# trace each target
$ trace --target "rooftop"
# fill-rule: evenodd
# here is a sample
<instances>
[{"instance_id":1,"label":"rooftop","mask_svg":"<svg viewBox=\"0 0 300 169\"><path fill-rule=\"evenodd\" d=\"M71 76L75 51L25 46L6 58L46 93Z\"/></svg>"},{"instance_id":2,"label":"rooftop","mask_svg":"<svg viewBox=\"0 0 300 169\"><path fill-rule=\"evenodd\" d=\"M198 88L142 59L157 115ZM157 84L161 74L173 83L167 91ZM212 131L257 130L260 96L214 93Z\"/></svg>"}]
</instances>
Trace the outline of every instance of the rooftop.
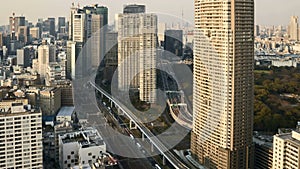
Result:
<instances>
[{"instance_id":1,"label":"rooftop","mask_svg":"<svg viewBox=\"0 0 300 169\"><path fill-rule=\"evenodd\" d=\"M75 109L75 107L61 107L57 115L57 117L73 116L72 115Z\"/></svg>"},{"instance_id":2,"label":"rooftop","mask_svg":"<svg viewBox=\"0 0 300 169\"><path fill-rule=\"evenodd\" d=\"M87 128L86 130L69 133L62 135L59 136L62 141L64 144L78 142L81 146L83 148L105 145L105 144L102 138L96 129L91 128Z\"/></svg>"},{"instance_id":3,"label":"rooftop","mask_svg":"<svg viewBox=\"0 0 300 169\"><path fill-rule=\"evenodd\" d=\"M277 134L276 136L286 141L290 141L300 146L300 133L296 131L293 131L290 133Z\"/></svg>"}]
</instances>

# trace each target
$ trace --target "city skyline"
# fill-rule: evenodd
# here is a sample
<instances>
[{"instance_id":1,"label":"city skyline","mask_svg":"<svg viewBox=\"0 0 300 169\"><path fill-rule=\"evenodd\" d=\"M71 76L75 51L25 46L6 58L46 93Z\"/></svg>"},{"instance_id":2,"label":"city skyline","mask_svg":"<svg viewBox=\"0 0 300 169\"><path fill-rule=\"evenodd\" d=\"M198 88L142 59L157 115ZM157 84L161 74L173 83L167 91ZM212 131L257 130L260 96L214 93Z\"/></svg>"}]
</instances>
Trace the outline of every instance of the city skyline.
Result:
<instances>
[{"instance_id":1,"label":"city skyline","mask_svg":"<svg viewBox=\"0 0 300 169\"><path fill-rule=\"evenodd\" d=\"M89 4L98 4L106 6L110 9L109 16L109 24L113 23L114 19L114 15L118 13L122 13L123 6L130 3L143 4L147 6L147 13L158 13L172 15L182 19L182 11L184 15L183 18L190 22L194 22L194 6L193 8L194 0L183 1L179 1L175 3L171 0L151 2L150 4L147 0L125 0L120 3L115 3L115 1L111 1L105 0L100 2L96 0L81 0L71 1L67 3L62 3L58 0L46 1L31 0L30 3L27 1L14 0L16 1L9 1L0 7L0 15L0 25L8 25L8 20L7 16L11 16L14 11L17 16L22 15L26 17L30 22L36 23L38 18L43 18L65 16L68 21L69 19L69 11L71 6L73 2L77 5L83 6ZM300 17L300 10L297 9L300 5L300 1L296 0L290 0L288 4L280 0L255 0L255 24L264 25L288 25L290 16L295 15ZM39 8L32 9L31 6L38 6ZM170 10L169 5L172 2L172 7Z\"/></svg>"},{"instance_id":2,"label":"city skyline","mask_svg":"<svg viewBox=\"0 0 300 169\"><path fill-rule=\"evenodd\" d=\"M284 4L282 0L210 0L164 1L130 0L114 1L104 0L42 1L34 0L28 1L14 0L0 5L0 77L0 168L63 169L102 169L106 168L123 169L252 169L260 168L269 169L300 168L300 43L299 0L291 0Z\"/></svg>"}]
</instances>

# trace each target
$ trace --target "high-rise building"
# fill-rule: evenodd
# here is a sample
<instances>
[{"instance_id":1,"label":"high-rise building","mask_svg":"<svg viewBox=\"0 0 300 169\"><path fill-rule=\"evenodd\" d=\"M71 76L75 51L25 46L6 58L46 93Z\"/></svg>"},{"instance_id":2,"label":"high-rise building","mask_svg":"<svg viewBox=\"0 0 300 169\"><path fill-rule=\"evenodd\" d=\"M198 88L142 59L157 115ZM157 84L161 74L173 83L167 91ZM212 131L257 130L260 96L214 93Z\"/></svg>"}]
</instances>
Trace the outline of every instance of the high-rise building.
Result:
<instances>
[{"instance_id":1,"label":"high-rise building","mask_svg":"<svg viewBox=\"0 0 300 169\"><path fill-rule=\"evenodd\" d=\"M257 169L272 169L273 157L273 139L272 141L273 136L267 136L255 135L257 136L253 137L254 147L254 168Z\"/></svg>"},{"instance_id":2,"label":"high-rise building","mask_svg":"<svg viewBox=\"0 0 300 169\"><path fill-rule=\"evenodd\" d=\"M57 86L55 85L60 84L64 82L65 82L66 78L66 68L65 70L66 64L64 59L63 61L57 62L50 62L48 66L47 65L46 74L45 82L46 86Z\"/></svg>"},{"instance_id":3,"label":"high-rise building","mask_svg":"<svg viewBox=\"0 0 300 169\"><path fill-rule=\"evenodd\" d=\"M77 13L72 15L72 32L71 39L75 42L81 42L81 43L85 42L86 38L84 37L86 37L85 32L86 26L85 22L86 16L84 13Z\"/></svg>"},{"instance_id":4,"label":"high-rise building","mask_svg":"<svg viewBox=\"0 0 300 169\"><path fill-rule=\"evenodd\" d=\"M48 18L49 26L49 31L50 35L54 36L55 38L56 34L55 23L55 18Z\"/></svg>"},{"instance_id":5,"label":"high-rise building","mask_svg":"<svg viewBox=\"0 0 300 169\"><path fill-rule=\"evenodd\" d=\"M0 114L0 152L0 168L25 168L38 169L43 168L43 157L42 132L42 115L40 110L35 110L30 108L31 106L25 105L21 103L14 103L11 107L9 111L2 111ZM24 106L28 107L24 110Z\"/></svg>"},{"instance_id":6,"label":"high-rise building","mask_svg":"<svg viewBox=\"0 0 300 169\"><path fill-rule=\"evenodd\" d=\"M32 40L35 40L40 38L40 36L39 31L40 33L39 27L34 27L30 28L29 32L31 33L29 33Z\"/></svg>"},{"instance_id":7,"label":"high-rise building","mask_svg":"<svg viewBox=\"0 0 300 169\"><path fill-rule=\"evenodd\" d=\"M298 131L291 131L293 132L289 133L278 134L274 136L273 149L273 169L283 169L287 168L296 169L300 168L300 132Z\"/></svg>"},{"instance_id":8,"label":"high-rise building","mask_svg":"<svg viewBox=\"0 0 300 169\"><path fill-rule=\"evenodd\" d=\"M290 39L293 40L298 41L299 39L299 20L298 16L291 16L290 22L288 27L289 31L288 29Z\"/></svg>"},{"instance_id":9,"label":"high-rise building","mask_svg":"<svg viewBox=\"0 0 300 169\"><path fill-rule=\"evenodd\" d=\"M166 30L165 33L164 50L169 52L175 55L175 56L182 57L183 53L183 31L181 30Z\"/></svg>"},{"instance_id":10,"label":"high-rise building","mask_svg":"<svg viewBox=\"0 0 300 169\"><path fill-rule=\"evenodd\" d=\"M195 0L195 34L194 57L194 66L193 111L194 119L191 142L191 150L193 155L200 163L209 168L228 169L252 168L253 162L252 158L253 154L252 150L253 114L253 83L254 79L253 75L254 51L254 0L233 0L229 1L217 0Z\"/></svg>"},{"instance_id":11,"label":"high-rise building","mask_svg":"<svg viewBox=\"0 0 300 169\"><path fill-rule=\"evenodd\" d=\"M158 37L159 45L163 47L164 44L163 43L165 40L165 33L164 35L166 28L167 30L167 26L166 23L159 23L158 26Z\"/></svg>"},{"instance_id":12,"label":"high-rise building","mask_svg":"<svg viewBox=\"0 0 300 169\"><path fill-rule=\"evenodd\" d=\"M42 45L38 47L38 66L39 64L38 72L42 81L43 82L46 76L46 71L48 66L50 62L54 62L56 61L55 56L56 58L56 49L54 45Z\"/></svg>"},{"instance_id":13,"label":"high-rise building","mask_svg":"<svg viewBox=\"0 0 300 169\"><path fill-rule=\"evenodd\" d=\"M131 14L129 13L133 14L144 13L146 12L146 8L145 5L141 5L134 4L130 5L125 5L123 11L124 14Z\"/></svg>"},{"instance_id":14,"label":"high-rise building","mask_svg":"<svg viewBox=\"0 0 300 169\"><path fill-rule=\"evenodd\" d=\"M28 27L26 26L19 26L18 31L18 39L19 41L24 43L25 45L27 43L28 39Z\"/></svg>"},{"instance_id":15,"label":"high-rise building","mask_svg":"<svg viewBox=\"0 0 300 169\"><path fill-rule=\"evenodd\" d=\"M56 115L56 114L61 107L61 89L57 87L48 87L40 91L40 95L39 106L41 107L42 113L45 116L52 116Z\"/></svg>"},{"instance_id":16,"label":"high-rise building","mask_svg":"<svg viewBox=\"0 0 300 169\"><path fill-rule=\"evenodd\" d=\"M67 44L67 58L66 73L66 77L69 79L71 79L72 76L75 76L75 72L73 71L75 71L76 59L76 42L70 41L68 41Z\"/></svg>"},{"instance_id":17,"label":"high-rise building","mask_svg":"<svg viewBox=\"0 0 300 169\"><path fill-rule=\"evenodd\" d=\"M101 29L103 26L103 15L91 14L91 34L92 32L91 43L91 64L93 67L97 67L100 65L101 57L102 55L103 57L105 49L104 46L104 40L103 42L104 35L102 30Z\"/></svg>"},{"instance_id":18,"label":"high-rise building","mask_svg":"<svg viewBox=\"0 0 300 169\"><path fill-rule=\"evenodd\" d=\"M25 17L23 16L15 16L15 14L14 12L12 17L9 17L10 33L11 36L10 36L12 40L18 40L19 31L19 27L21 26L25 26Z\"/></svg>"},{"instance_id":19,"label":"high-rise building","mask_svg":"<svg viewBox=\"0 0 300 169\"><path fill-rule=\"evenodd\" d=\"M259 36L260 34L260 29L259 25L255 25L255 30L254 28L255 33L254 34L255 36Z\"/></svg>"},{"instance_id":20,"label":"high-rise building","mask_svg":"<svg viewBox=\"0 0 300 169\"><path fill-rule=\"evenodd\" d=\"M123 65L118 67L118 87L120 91L125 91L131 88L139 88L139 92L140 100L152 103L156 102L156 94L155 90L156 86L156 57L157 35L157 16L154 14L145 14L145 5L128 5L124 7L124 13L118 15L118 65Z\"/></svg>"},{"instance_id":21,"label":"high-rise building","mask_svg":"<svg viewBox=\"0 0 300 169\"><path fill-rule=\"evenodd\" d=\"M111 81L114 73L117 68L118 64L118 33L116 32L107 32L106 34L106 38L105 45L106 49L104 59L105 68L104 73L104 79Z\"/></svg>"},{"instance_id":22,"label":"high-rise building","mask_svg":"<svg viewBox=\"0 0 300 169\"><path fill-rule=\"evenodd\" d=\"M0 50L2 50L3 44L3 32L0 32Z\"/></svg>"},{"instance_id":23,"label":"high-rise building","mask_svg":"<svg viewBox=\"0 0 300 169\"><path fill-rule=\"evenodd\" d=\"M66 33L66 22L65 17L59 17L58 20L58 33Z\"/></svg>"},{"instance_id":24,"label":"high-rise building","mask_svg":"<svg viewBox=\"0 0 300 169\"><path fill-rule=\"evenodd\" d=\"M74 3L71 9L69 36L71 41L76 42L76 48L81 52L80 46L82 47L91 37L89 45L87 45L86 50L83 50L85 58L81 60L77 60L78 55L76 55L76 61L82 65L82 72L84 72L85 64L89 64L92 66L97 68L99 66L101 58L103 58L105 51L105 36L106 28L102 29L105 24L107 24L108 9L105 7L96 5L90 6L84 6L83 8L75 7ZM75 70L72 74L72 78L76 77L75 76ZM69 69L70 67L66 68ZM78 53L80 52L75 52Z\"/></svg>"},{"instance_id":25,"label":"high-rise building","mask_svg":"<svg viewBox=\"0 0 300 169\"><path fill-rule=\"evenodd\" d=\"M17 52L17 65L22 66L25 68L29 67L30 66L31 66L30 62L31 58L30 49L28 48L24 48L22 49L18 49Z\"/></svg>"}]
</instances>

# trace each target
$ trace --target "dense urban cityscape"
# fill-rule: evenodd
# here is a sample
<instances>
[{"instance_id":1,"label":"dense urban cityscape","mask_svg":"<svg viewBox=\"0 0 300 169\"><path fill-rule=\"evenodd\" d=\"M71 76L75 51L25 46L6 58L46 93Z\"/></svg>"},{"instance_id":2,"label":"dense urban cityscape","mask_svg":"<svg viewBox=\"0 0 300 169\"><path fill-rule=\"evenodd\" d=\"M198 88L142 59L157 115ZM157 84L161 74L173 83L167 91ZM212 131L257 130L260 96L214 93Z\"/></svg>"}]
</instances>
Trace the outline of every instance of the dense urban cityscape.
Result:
<instances>
[{"instance_id":1,"label":"dense urban cityscape","mask_svg":"<svg viewBox=\"0 0 300 169\"><path fill-rule=\"evenodd\" d=\"M186 4L194 7L194 21L186 21L183 9L180 17L157 12L148 12L148 4L136 3L124 4L119 13L112 13L110 8L103 4L83 4L68 2L67 16L40 18L36 21L31 21L26 14L16 10L8 16L0 15L8 21L0 27L0 169L195 169L300 169L300 36L299 17L295 15L286 18L286 25L259 25L256 20L256 8L254 0L195 0L193 4Z\"/></svg>"}]
</instances>

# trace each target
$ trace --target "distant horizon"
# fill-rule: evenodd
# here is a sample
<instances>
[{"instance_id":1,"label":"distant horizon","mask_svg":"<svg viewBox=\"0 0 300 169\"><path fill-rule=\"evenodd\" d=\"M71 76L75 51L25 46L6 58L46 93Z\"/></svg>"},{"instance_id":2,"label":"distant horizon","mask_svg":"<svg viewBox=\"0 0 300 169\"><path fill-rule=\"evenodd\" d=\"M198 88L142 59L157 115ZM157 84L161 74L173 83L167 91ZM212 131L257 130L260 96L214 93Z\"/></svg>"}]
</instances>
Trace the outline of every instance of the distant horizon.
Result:
<instances>
[{"instance_id":1,"label":"distant horizon","mask_svg":"<svg viewBox=\"0 0 300 169\"><path fill-rule=\"evenodd\" d=\"M34 0L27 1L19 0L11 0L3 3L0 8L0 25L9 25L9 17L14 13L18 16L25 16L28 21L35 24L39 18L47 19L49 17L53 17L57 18L61 16L65 17L68 21L69 17L70 8L73 2L69 0L62 4L61 0L44 0L46 1ZM174 0L156 1L150 3L146 0L122 0L120 4L113 0L102 0L101 2L96 0L75 0L74 2L76 5L79 3L81 7L83 6L95 4L103 5L108 7L109 17L109 24L113 23L115 14L122 13L122 9L124 5L129 4L142 4L146 5L146 11L150 13L168 14L175 16L181 20L183 12L183 18L191 23L194 23L194 0L179 1L174 4ZM300 17L300 0L291 0L287 3L282 0L255 0L256 24L265 26L288 25L291 16L295 15ZM173 6L170 9L170 4Z\"/></svg>"}]
</instances>

